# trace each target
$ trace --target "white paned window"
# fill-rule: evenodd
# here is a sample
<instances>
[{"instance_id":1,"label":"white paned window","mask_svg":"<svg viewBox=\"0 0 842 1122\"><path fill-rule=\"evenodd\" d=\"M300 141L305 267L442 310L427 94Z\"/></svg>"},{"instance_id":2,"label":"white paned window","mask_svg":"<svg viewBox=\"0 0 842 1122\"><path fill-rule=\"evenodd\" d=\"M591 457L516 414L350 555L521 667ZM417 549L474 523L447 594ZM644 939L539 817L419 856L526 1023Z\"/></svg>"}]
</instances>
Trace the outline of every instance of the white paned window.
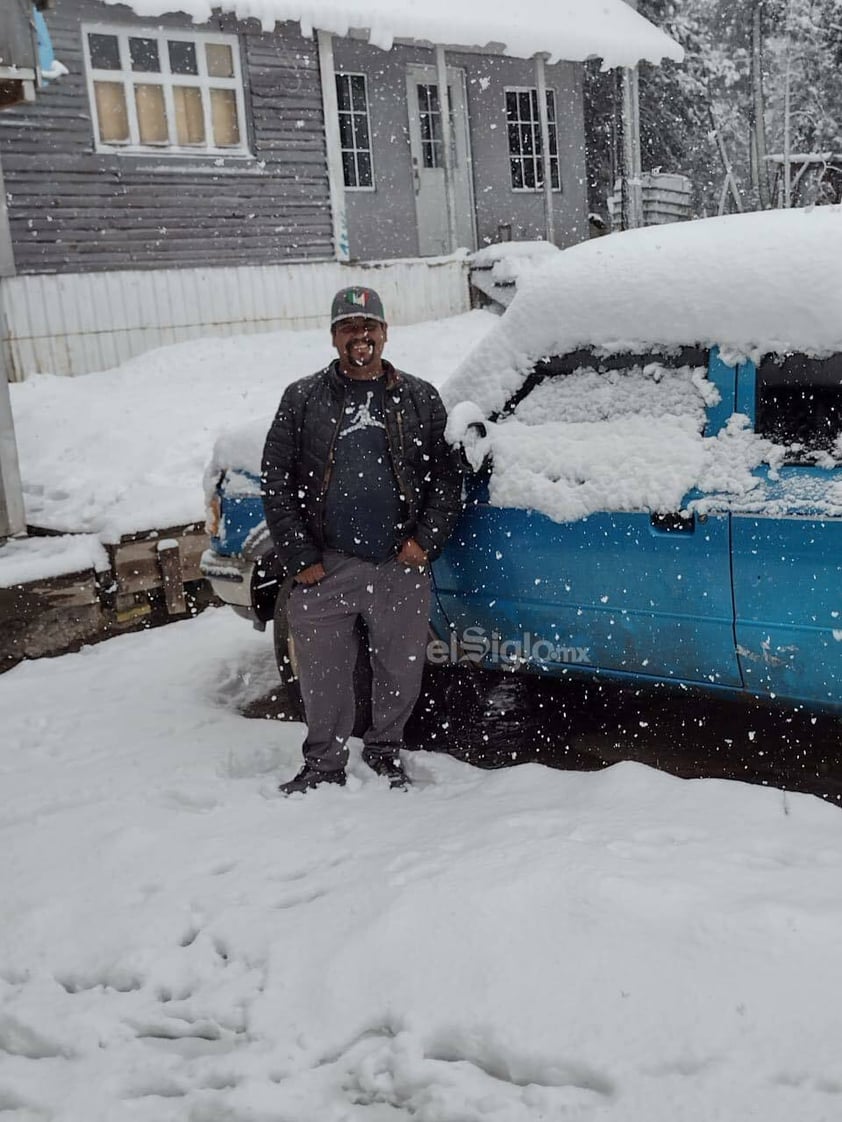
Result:
<instances>
[{"instance_id":1,"label":"white paned window","mask_svg":"<svg viewBox=\"0 0 842 1122\"><path fill-rule=\"evenodd\" d=\"M417 84L419 122L423 165L427 169L444 167L441 108L438 95L438 86L433 84ZM449 99L452 146L452 166L457 168L458 164L455 140L456 129L453 105L453 90L449 85L448 90Z\"/></svg>"},{"instance_id":2,"label":"white paned window","mask_svg":"<svg viewBox=\"0 0 842 1122\"><path fill-rule=\"evenodd\" d=\"M537 88L509 88L505 91L511 185L514 190L542 190L544 183L544 165ZM554 91L547 90L547 106L549 123L551 189L560 191L560 177L555 99Z\"/></svg>"},{"instance_id":3,"label":"white paned window","mask_svg":"<svg viewBox=\"0 0 842 1122\"><path fill-rule=\"evenodd\" d=\"M238 40L234 36L176 30L164 32L146 28L87 26L83 28L84 51L96 145L99 151L117 150L129 153L167 152L177 154L248 154Z\"/></svg>"},{"instance_id":4,"label":"white paned window","mask_svg":"<svg viewBox=\"0 0 842 1122\"><path fill-rule=\"evenodd\" d=\"M345 188L373 190L374 182L371 143L371 133L368 106L366 78L363 74L336 73L336 80L341 148Z\"/></svg>"}]
</instances>

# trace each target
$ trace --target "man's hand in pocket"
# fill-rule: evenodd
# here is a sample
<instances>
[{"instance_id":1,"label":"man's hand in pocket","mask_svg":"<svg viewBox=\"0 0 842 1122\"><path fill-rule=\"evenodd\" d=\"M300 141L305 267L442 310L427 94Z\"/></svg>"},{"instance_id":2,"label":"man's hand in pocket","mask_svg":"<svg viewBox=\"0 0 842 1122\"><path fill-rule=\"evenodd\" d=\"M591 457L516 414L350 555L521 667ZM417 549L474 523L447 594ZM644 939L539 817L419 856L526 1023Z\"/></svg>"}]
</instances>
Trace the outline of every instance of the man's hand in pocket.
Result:
<instances>
[{"instance_id":1,"label":"man's hand in pocket","mask_svg":"<svg viewBox=\"0 0 842 1122\"><path fill-rule=\"evenodd\" d=\"M326 573L323 563L319 562L309 566L297 574L293 580L297 583L310 586L319 582L325 577Z\"/></svg>"},{"instance_id":2,"label":"man's hand in pocket","mask_svg":"<svg viewBox=\"0 0 842 1122\"><path fill-rule=\"evenodd\" d=\"M398 562L409 567L423 567L427 562L427 554L418 543L414 539L410 538L404 543L399 552L397 558Z\"/></svg>"}]
</instances>

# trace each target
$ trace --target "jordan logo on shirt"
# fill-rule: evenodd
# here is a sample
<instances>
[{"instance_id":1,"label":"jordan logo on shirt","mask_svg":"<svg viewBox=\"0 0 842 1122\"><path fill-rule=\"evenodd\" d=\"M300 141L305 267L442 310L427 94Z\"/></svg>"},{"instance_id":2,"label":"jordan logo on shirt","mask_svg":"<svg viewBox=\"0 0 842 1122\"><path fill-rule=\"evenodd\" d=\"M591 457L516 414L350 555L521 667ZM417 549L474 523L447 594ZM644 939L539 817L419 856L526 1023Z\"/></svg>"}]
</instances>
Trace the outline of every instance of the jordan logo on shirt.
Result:
<instances>
[{"instance_id":1,"label":"jordan logo on shirt","mask_svg":"<svg viewBox=\"0 0 842 1122\"><path fill-rule=\"evenodd\" d=\"M365 403L358 406L355 411L353 408L345 410L348 415L352 414L349 425L338 435L342 438L352 433L368 428L378 428L385 429L385 424L371 414L371 403L374 396L373 391L368 391Z\"/></svg>"}]
</instances>

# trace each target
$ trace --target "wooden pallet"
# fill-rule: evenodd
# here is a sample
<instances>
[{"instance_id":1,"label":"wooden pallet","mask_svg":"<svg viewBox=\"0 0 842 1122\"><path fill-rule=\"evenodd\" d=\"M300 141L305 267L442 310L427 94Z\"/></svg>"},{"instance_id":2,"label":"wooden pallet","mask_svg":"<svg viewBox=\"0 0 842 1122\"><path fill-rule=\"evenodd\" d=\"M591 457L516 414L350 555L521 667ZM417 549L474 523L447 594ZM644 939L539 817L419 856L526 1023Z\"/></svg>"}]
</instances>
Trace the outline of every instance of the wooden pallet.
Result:
<instances>
[{"instance_id":1,"label":"wooden pallet","mask_svg":"<svg viewBox=\"0 0 842 1122\"><path fill-rule=\"evenodd\" d=\"M188 599L186 586L199 595L203 605L213 599L210 587L201 574L198 561L210 542L203 527L194 525L127 537L107 549L111 567L103 572L84 571L0 589L0 672L24 659L58 655L133 629L183 617L194 609Z\"/></svg>"}]
</instances>

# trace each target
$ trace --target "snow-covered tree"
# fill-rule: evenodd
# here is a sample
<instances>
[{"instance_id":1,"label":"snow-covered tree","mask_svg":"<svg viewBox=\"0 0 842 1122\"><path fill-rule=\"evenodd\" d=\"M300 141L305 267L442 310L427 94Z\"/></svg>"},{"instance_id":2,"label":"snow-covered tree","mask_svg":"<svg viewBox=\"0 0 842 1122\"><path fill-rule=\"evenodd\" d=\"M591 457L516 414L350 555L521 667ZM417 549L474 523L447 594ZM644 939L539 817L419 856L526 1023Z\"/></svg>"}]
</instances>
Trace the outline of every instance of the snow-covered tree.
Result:
<instances>
[{"instance_id":1,"label":"snow-covered tree","mask_svg":"<svg viewBox=\"0 0 842 1122\"><path fill-rule=\"evenodd\" d=\"M694 184L696 214L716 213L722 201L725 168L715 129L733 170L742 209L779 204L783 198L782 158L785 147L793 154L829 155L827 160L793 164L793 202L837 200L842 192L842 162L832 158L842 153L842 82L838 79L842 55L842 0L640 0L640 12L683 44L687 56L683 65L666 62L660 66L640 65L642 166L687 174ZM592 209L601 210L618 168L620 102L615 78L589 68L586 79L586 104L590 147L589 173ZM736 204L730 191L724 196L732 209Z\"/></svg>"}]
</instances>

